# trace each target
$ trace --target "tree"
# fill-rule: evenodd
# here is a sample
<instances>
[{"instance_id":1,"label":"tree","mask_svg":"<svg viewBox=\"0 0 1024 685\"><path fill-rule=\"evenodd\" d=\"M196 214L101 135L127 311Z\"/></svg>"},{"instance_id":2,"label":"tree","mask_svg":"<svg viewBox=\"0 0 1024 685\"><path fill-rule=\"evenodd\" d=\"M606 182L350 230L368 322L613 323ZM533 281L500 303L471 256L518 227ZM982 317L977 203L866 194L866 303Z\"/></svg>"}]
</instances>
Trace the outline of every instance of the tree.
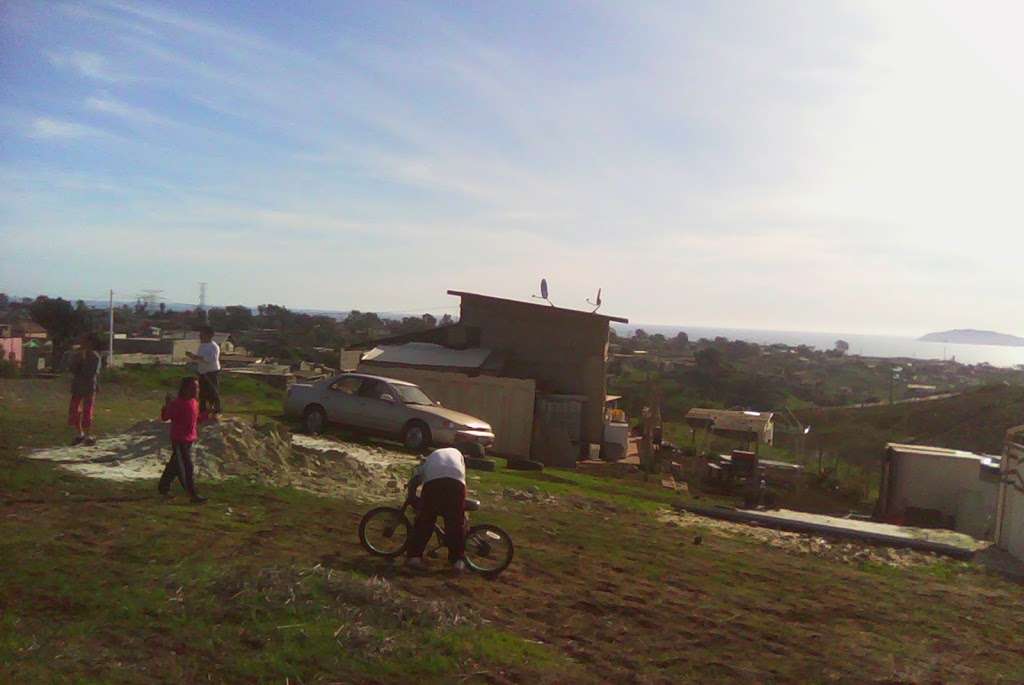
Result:
<instances>
[{"instance_id":1,"label":"tree","mask_svg":"<svg viewBox=\"0 0 1024 685\"><path fill-rule=\"evenodd\" d=\"M702 371L713 373L721 369L723 358L721 351L713 347L708 347L695 353L694 357L698 368Z\"/></svg>"},{"instance_id":2,"label":"tree","mask_svg":"<svg viewBox=\"0 0 1024 685\"><path fill-rule=\"evenodd\" d=\"M251 327L253 318L252 311L247 307L240 305L228 306L224 309L224 326L226 331L233 332L237 332L249 329Z\"/></svg>"},{"instance_id":3,"label":"tree","mask_svg":"<svg viewBox=\"0 0 1024 685\"><path fill-rule=\"evenodd\" d=\"M841 354L847 353L850 347L848 342L841 339L836 341L835 346L835 350Z\"/></svg>"},{"instance_id":4,"label":"tree","mask_svg":"<svg viewBox=\"0 0 1024 685\"><path fill-rule=\"evenodd\" d=\"M84 333L91 331L92 323L88 311L83 302L78 301L81 306L77 309L72 307L69 302L60 298L52 299L45 296L39 296L29 307L29 312L32 319L46 330L54 345L54 361L59 361L63 354L69 347L74 338Z\"/></svg>"},{"instance_id":5,"label":"tree","mask_svg":"<svg viewBox=\"0 0 1024 685\"><path fill-rule=\"evenodd\" d=\"M0 309L5 309L9 307L10 301L8 295L5 293L0 292Z\"/></svg>"}]
</instances>

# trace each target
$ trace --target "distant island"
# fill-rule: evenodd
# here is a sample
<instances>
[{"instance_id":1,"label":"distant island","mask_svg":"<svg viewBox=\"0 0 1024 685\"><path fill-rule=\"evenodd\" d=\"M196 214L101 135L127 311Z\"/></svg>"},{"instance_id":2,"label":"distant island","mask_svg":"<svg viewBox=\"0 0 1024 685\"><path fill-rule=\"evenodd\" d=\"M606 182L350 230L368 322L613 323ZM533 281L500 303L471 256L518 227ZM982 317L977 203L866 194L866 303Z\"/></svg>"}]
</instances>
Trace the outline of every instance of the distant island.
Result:
<instances>
[{"instance_id":1,"label":"distant island","mask_svg":"<svg viewBox=\"0 0 1024 685\"><path fill-rule=\"evenodd\" d=\"M1002 346L1024 347L1024 338L1012 335L991 331L968 329L959 329L946 331L930 333L919 338L920 341L959 344L991 345Z\"/></svg>"}]
</instances>

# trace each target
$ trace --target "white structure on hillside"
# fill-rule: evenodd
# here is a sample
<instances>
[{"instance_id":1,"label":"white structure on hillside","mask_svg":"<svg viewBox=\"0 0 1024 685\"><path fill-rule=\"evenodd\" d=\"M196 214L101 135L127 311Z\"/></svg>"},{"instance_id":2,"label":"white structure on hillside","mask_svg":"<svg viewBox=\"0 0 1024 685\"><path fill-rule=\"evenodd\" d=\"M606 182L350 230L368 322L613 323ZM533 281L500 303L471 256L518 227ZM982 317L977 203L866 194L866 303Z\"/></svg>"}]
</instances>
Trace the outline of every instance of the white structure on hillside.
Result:
<instances>
[{"instance_id":1,"label":"white structure on hillside","mask_svg":"<svg viewBox=\"0 0 1024 685\"><path fill-rule=\"evenodd\" d=\"M996 505L1000 488L1000 457L930 446L891 443L886 446L876 518L893 523L949 528L982 539L994 539L996 524Z\"/></svg>"}]
</instances>

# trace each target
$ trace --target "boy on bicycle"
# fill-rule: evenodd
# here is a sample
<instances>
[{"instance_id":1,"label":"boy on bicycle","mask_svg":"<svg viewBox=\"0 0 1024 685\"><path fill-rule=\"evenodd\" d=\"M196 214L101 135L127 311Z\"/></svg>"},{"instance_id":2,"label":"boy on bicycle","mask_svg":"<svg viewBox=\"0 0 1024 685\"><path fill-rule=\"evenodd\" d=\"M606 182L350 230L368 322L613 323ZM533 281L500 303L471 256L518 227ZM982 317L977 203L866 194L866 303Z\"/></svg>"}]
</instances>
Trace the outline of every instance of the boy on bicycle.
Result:
<instances>
[{"instance_id":1,"label":"boy on bicycle","mask_svg":"<svg viewBox=\"0 0 1024 685\"><path fill-rule=\"evenodd\" d=\"M433 531L437 516L443 516L445 523L446 544L453 569L459 573L465 571L465 512L466 482L464 454L473 457L483 457L483 451L480 445L468 443L457 446L433 450L415 470L408 486L407 502L412 503L417 512L412 534L407 551L407 567L423 568L422 556ZM422 484L421 494L417 501L415 491Z\"/></svg>"}]
</instances>

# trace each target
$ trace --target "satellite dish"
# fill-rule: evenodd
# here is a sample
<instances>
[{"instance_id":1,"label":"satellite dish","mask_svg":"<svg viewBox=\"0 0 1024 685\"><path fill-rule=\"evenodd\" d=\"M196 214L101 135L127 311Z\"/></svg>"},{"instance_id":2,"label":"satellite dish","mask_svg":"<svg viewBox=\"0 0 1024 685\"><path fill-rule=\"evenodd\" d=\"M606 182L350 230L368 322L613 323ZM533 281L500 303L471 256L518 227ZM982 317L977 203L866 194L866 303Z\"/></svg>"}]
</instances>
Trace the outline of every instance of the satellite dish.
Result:
<instances>
[{"instance_id":1,"label":"satellite dish","mask_svg":"<svg viewBox=\"0 0 1024 685\"><path fill-rule=\"evenodd\" d=\"M549 294L548 287L546 279L542 278L540 287L541 293L540 295L533 295L532 297L535 299L542 299L548 302L549 305L554 306L552 302L549 299Z\"/></svg>"},{"instance_id":2,"label":"satellite dish","mask_svg":"<svg viewBox=\"0 0 1024 685\"><path fill-rule=\"evenodd\" d=\"M601 288L599 288L597 292L594 302L589 299L586 300L588 304L592 305L594 308L591 312L596 312L600 308L602 303L601 296Z\"/></svg>"}]
</instances>

